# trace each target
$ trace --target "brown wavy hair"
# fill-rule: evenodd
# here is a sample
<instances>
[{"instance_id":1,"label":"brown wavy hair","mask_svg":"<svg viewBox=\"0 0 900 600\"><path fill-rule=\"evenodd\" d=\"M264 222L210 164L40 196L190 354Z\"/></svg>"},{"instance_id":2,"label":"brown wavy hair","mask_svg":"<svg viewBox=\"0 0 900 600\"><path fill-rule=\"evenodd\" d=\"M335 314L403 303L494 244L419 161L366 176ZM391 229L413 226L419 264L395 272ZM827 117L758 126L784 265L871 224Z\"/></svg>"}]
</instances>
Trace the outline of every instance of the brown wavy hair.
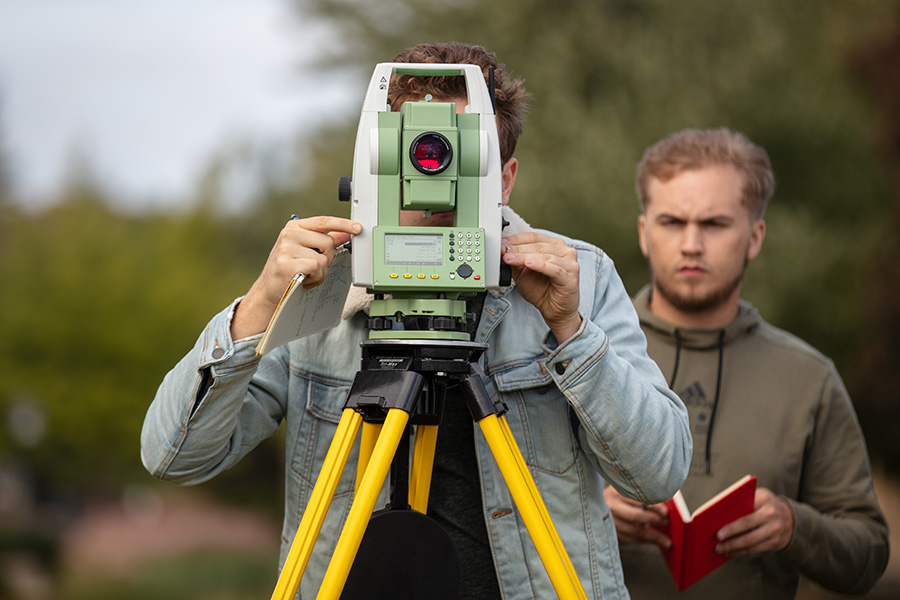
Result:
<instances>
[{"instance_id":1,"label":"brown wavy hair","mask_svg":"<svg viewBox=\"0 0 900 600\"><path fill-rule=\"evenodd\" d=\"M425 43L406 49L394 58L392 62L415 63L471 64L480 66L487 81L489 66L494 67L496 113L501 159L503 165L513 156L518 138L523 130L527 112L527 105L530 95L524 87L524 81L511 76L495 54L479 46L473 46L457 42ZM397 111L403 103L410 100L419 100L430 93L435 99L466 98L467 92L463 76L415 76L394 74L392 78L389 91L392 109Z\"/></svg>"}]
</instances>

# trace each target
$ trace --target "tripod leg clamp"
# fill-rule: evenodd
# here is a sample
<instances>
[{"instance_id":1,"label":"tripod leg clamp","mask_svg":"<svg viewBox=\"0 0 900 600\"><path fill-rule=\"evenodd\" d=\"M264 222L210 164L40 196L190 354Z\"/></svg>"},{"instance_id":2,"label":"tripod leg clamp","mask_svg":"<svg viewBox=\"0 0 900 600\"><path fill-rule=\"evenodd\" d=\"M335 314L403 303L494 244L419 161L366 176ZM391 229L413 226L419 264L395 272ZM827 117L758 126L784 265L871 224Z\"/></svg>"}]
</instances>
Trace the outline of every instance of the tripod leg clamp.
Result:
<instances>
[{"instance_id":1,"label":"tripod leg clamp","mask_svg":"<svg viewBox=\"0 0 900 600\"><path fill-rule=\"evenodd\" d=\"M470 371L469 375L459 380L459 386L467 402L468 407L474 421L477 422L490 415L502 415L506 413L509 408L501 401L493 402L485 388L479 372L473 368Z\"/></svg>"},{"instance_id":2,"label":"tripod leg clamp","mask_svg":"<svg viewBox=\"0 0 900 600\"><path fill-rule=\"evenodd\" d=\"M412 413L426 379L418 373L411 371L359 371L353 381L345 408L351 408L362 414L366 422L383 422L389 409L396 408Z\"/></svg>"}]
</instances>

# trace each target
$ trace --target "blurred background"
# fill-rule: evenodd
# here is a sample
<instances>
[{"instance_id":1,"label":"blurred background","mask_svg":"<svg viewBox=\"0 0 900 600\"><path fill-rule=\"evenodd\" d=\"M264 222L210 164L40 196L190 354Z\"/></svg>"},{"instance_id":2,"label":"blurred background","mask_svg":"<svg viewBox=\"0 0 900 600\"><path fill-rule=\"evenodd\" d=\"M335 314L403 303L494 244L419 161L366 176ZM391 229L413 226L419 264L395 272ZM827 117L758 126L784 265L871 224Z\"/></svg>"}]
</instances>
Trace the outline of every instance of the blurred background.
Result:
<instances>
[{"instance_id":1,"label":"blurred background","mask_svg":"<svg viewBox=\"0 0 900 600\"><path fill-rule=\"evenodd\" d=\"M636 243L634 169L646 146L680 128L729 126L768 149L779 186L768 211L766 249L749 269L743 293L769 321L802 337L834 359L849 389L866 435L880 499L895 532L900 531L900 445L895 441L900 414L900 2L896 0L822 0L810 4L769 0L556 0L456 0L440 3L411 0L136 0L126 3L113 0L0 0L0 599L229 599L269 597L274 586L282 504L280 439L269 440L229 474L194 489L154 481L140 466L139 435L144 412L165 372L188 350L210 317L251 286L288 214L348 214L336 198L336 178L350 174L359 107L373 66L416 42L454 40L485 45L534 93L529 120L516 152L521 164L513 204L533 224L596 243L613 256L631 294L647 282L647 270ZM900 567L896 558L870 598L900 598ZM828 597L809 585L804 598Z\"/></svg>"}]
</instances>

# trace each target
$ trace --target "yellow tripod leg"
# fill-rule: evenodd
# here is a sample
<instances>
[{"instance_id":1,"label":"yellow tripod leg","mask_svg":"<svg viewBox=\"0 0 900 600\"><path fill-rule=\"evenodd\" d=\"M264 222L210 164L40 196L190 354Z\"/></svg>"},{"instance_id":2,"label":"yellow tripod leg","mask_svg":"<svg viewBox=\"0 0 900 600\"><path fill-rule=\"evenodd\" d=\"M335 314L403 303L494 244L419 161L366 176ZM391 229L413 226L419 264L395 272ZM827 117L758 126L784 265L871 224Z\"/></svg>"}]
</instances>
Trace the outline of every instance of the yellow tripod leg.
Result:
<instances>
[{"instance_id":1,"label":"yellow tripod leg","mask_svg":"<svg viewBox=\"0 0 900 600\"><path fill-rule=\"evenodd\" d=\"M359 489L361 485L363 476L366 470L376 443L382 429L382 424L378 423L363 422L358 461L355 490Z\"/></svg>"},{"instance_id":2,"label":"yellow tripod leg","mask_svg":"<svg viewBox=\"0 0 900 600\"><path fill-rule=\"evenodd\" d=\"M570 579L578 584L575 589L579 592L579 598L586 599L586 595L581 586L579 578L559 536L546 507L527 466L516 443L508 422L504 416L500 415L498 421L503 434L520 471L523 475L523 479L528 486L531 495L544 523L550 534L557 552L563 562Z\"/></svg>"},{"instance_id":3,"label":"yellow tripod leg","mask_svg":"<svg viewBox=\"0 0 900 600\"><path fill-rule=\"evenodd\" d=\"M287 558L272 596L272 600L290 600L294 598L333 497L362 420L362 416L351 408L345 408L309 501L305 510Z\"/></svg>"},{"instance_id":4,"label":"yellow tripod leg","mask_svg":"<svg viewBox=\"0 0 900 600\"><path fill-rule=\"evenodd\" d=\"M587 597L573 569L570 571L571 564L564 549L553 541L559 539L544 506L544 515L535 499L537 489L516 445L510 444L511 438L507 438L497 415L489 415L478 422L498 465L555 590L560 600L586 600Z\"/></svg>"},{"instance_id":5,"label":"yellow tripod leg","mask_svg":"<svg viewBox=\"0 0 900 600\"><path fill-rule=\"evenodd\" d=\"M387 475L392 460L409 419L409 413L401 409L391 408L388 412L380 435L374 449L360 487L357 491L347 519L321 586L317 598L325 600L337 600L342 592L379 493Z\"/></svg>"},{"instance_id":6,"label":"yellow tripod leg","mask_svg":"<svg viewBox=\"0 0 900 600\"><path fill-rule=\"evenodd\" d=\"M438 430L438 425L420 425L417 429L413 457L413 465L410 479L409 502L411 509L426 514L427 510Z\"/></svg>"}]
</instances>

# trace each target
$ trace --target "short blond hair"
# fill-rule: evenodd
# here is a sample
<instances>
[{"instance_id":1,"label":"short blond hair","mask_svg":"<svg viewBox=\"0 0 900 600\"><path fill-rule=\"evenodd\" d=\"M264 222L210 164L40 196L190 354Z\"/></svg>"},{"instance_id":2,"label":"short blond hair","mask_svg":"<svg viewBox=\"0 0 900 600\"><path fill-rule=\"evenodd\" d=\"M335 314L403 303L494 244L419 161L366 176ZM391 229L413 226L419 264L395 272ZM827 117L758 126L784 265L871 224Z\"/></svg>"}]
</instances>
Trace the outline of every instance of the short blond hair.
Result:
<instances>
[{"instance_id":1,"label":"short blond hair","mask_svg":"<svg viewBox=\"0 0 900 600\"><path fill-rule=\"evenodd\" d=\"M648 189L651 179L667 182L682 172L720 165L732 165L740 174L743 180L742 201L753 218L761 220L775 189L775 180L768 154L763 148L753 143L743 134L723 128L705 130L691 129L682 130L658 142L646 150L637 168L636 185L641 211L645 212L650 199Z\"/></svg>"}]
</instances>

